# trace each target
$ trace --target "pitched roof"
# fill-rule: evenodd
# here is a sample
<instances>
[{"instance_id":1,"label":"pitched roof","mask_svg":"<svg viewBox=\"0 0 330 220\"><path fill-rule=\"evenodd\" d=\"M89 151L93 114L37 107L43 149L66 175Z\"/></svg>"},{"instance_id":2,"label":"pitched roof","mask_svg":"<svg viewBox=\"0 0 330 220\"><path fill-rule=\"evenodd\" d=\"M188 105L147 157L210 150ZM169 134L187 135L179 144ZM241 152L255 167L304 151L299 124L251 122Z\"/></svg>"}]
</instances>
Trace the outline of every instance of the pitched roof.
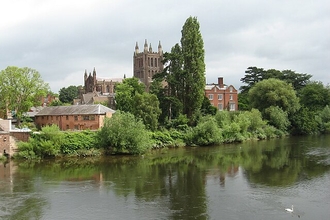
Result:
<instances>
[{"instance_id":1,"label":"pitched roof","mask_svg":"<svg viewBox=\"0 0 330 220\"><path fill-rule=\"evenodd\" d=\"M108 112L114 113L115 111L112 109L107 107L100 104L96 104L98 105L81 105L61 106L52 106L43 108L40 112L36 114L36 116L53 115L87 115L91 114L100 115L105 114Z\"/></svg>"}]
</instances>

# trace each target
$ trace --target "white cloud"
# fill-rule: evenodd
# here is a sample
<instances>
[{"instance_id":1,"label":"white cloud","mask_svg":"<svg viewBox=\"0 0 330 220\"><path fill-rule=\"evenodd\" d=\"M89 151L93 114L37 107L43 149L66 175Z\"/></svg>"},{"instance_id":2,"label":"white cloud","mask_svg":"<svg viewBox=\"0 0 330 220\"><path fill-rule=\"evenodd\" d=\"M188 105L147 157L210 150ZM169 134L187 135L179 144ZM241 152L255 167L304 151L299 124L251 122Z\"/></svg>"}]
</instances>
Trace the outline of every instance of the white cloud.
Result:
<instances>
[{"instance_id":1,"label":"white cloud","mask_svg":"<svg viewBox=\"0 0 330 220\"><path fill-rule=\"evenodd\" d=\"M329 30L330 22L330 3L325 0L316 1L302 0L276 0L265 1L259 0L243 1L217 0L203 1L199 0L191 1L182 0L154 1L102 0L68 1L60 0L56 1L46 0L13 0L2 3L0 18L0 69L4 69L10 65L22 67L27 66L40 72L44 80L50 84L52 90L56 92L63 87L83 84L83 74L85 70L91 71L95 66L98 76L113 77L132 76L132 57L136 41L142 47L146 38L156 51L159 39L165 51L170 51L171 47L180 41L182 25L189 16L196 16L199 20L205 47L206 74L207 82L216 82L218 76L223 76L225 83L239 87L245 70L250 66L255 66L267 69L291 69L301 73L308 73L313 75L313 79L322 81L326 84L330 83L330 78L328 74L330 55L330 34Z\"/></svg>"}]
</instances>

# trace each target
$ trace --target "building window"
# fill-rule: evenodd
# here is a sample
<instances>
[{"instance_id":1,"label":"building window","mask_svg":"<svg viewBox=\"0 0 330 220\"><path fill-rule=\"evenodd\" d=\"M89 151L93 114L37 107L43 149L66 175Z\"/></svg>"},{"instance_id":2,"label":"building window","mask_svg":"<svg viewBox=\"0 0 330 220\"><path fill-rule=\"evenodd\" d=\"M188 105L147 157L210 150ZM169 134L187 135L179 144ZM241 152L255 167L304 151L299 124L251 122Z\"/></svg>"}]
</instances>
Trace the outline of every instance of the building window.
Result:
<instances>
[{"instance_id":1,"label":"building window","mask_svg":"<svg viewBox=\"0 0 330 220\"><path fill-rule=\"evenodd\" d=\"M233 90L233 87L230 87L230 91L232 94Z\"/></svg>"},{"instance_id":2,"label":"building window","mask_svg":"<svg viewBox=\"0 0 330 220\"><path fill-rule=\"evenodd\" d=\"M69 120L69 116L67 114L66 116L66 120Z\"/></svg>"},{"instance_id":3,"label":"building window","mask_svg":"<svg viewBox=\"0 0 330 220\"><path fill-rule=\"evenodd\" d=\"M223 99L223 95L222 94L218 94L218 100L222 100Z\"/></svg>"},{"instance_id":4,"label":"building window","mask_svg":"<svg viewBox=\"0 0 330 220\"><path fill-rule=\"evenodd\" d=\"M235 103L230 103L230 111L235 111Z\"/></svg>"},{"instance_id":5,"label":"building window","mask_svg":"<svg viewBox=\"0 0 330 220\"><path fill-rule=\"evenodd\" d=\"M74 129L77 130L78 130L78 125L74 125Z\"/></svg>"},{"instance_id":6,"label":"building window","mask_svg":"<svg viewBox=\"0 0 330 220\"><path fill-rule=\"evenodd\" d=\"M87 115L83 116L83 120L89 120L89 116L88 115L86 116Z\"/></svg>"},{"instance_id":7,"label":"building window","mask_svg":"<svg viewBox=\"0 0 330 220\"><path fill-rule=\"evenodd\" d=\"M213 100L213 94L209 94L209 100Z\"/></svg>"},{"instance_id":8,"label":"building window","mask_svg":"<svg viewBox=\"0 0 330 220\"><path fill-rule=\"evenodd\" d=\"M95 120L95 116L93 115L91 115L90 118L90 120Z\"/></svg>"},{"instance_id":9,"label":"building window","mask_svg":"<svg viewBox=\"0 0 330 220\"><path fill-rule=\"evenodd\" d=\"M219 103L218 105L218 109L219 111L223 110L223 106L222 103Z\"/></svg>"},{"instance_id":10,"label":"building window","mask_svg":"<svg viewBox=\"0 0 330 220\"><path fill-rule=\"evenodd\" d=\"M230 100L233 100L233 95L230 95Z\"/></svg>"},{"instance_id":11,"label":"building window","mask_svg":"<svg viewBox=\"0 0 330 220\"><path fill-rule=\"evenodd\" d=\"M77 121L78 120L78 116L74 116L74 120Z\"/></svg>"},{"instance_id":12,"label":"building window","mask_svg":"<svg viewBox=\"0 0 330 220\"><path fill-rule=\"evenodd\" d=\"M69 129L69 125L67 123L66 127L67 131Z\"/></svg>"}]
</instances>

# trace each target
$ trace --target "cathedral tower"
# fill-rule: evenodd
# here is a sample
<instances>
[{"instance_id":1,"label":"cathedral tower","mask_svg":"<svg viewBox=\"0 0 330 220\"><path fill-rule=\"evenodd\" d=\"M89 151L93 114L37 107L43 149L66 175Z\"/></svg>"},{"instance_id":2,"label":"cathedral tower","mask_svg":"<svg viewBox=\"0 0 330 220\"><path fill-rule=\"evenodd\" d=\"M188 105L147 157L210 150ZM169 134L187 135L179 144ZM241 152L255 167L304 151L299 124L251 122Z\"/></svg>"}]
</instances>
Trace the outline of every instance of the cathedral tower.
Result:
<instances>
[{"instance_id":1,"label":"cathedral tower","mask_svg":"<svg viewBox=\"0 0 330 220\"><path fill-rule=\"evenodd\" d=\"M152 77L157 73L163 71L163 62L162 64L163 54L162 47L160 41L159 42L158 48L158 52L153 52L152 50L151 43L149 47L148 46L147 40L145 40L143 52L139 52L139 49L138 44L136 41L135 51L133 57L133 76L137 78L146 85L146 91L149 91L149 87L152 80Z\"/></svg>"}]
</instances>

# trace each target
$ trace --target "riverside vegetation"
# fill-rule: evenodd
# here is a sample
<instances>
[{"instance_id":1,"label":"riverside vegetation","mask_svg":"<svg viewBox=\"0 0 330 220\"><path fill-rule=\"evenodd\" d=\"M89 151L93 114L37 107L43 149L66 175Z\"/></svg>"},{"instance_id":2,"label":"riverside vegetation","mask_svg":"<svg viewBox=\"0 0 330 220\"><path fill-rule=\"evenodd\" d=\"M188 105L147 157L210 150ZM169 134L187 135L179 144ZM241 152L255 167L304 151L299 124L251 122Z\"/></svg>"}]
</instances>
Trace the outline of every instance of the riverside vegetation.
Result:
<instances>
[{"instance_id":1,"label":"riverside vegetation","mask_svg":"<svg viewBox=\"0 0 330 220\"><path fill-rule=\"evenodd\" d=\"M97 156L105 154L143 154L153 149L159 149L171 147L194 146L206 146L224 143L240 142L253 139L257 140L281 137L288 134L288 132L275 127L268 122L262 119L262 115L260 111L256 109L240 112L220 111L212 116L210 115L202 116L197 125L193 127L173 121L176 126L155 131L151 131L146 128L141 119L136 118L130 113L118 111L114 114L112 118L106 119L104 127L97 131L83 131L79 132L71 131L62 131L55 125L43 127L41 131L37 133L33 133L29 142L19 142L19 151L15 156L16 158L37 159L48 157L75 156ZM321 123L318 125L320 129L325 129L322 133L330 133L330 110L327 106L323 112L327 112L327 120L320 114Z\"/></svg>"},{"instance_id":2,"label":"riverside vegetation","mask_svg":"<svg viewBox=\"0 0 330 220\"><path fill-rule=\"evenodd\" d=\"M32 134L29 142L20 142L18 146L19 152L14 156L18 158L35 159L48 157L69 156L94 156L106 154L144 154L153 149L160 149L169 147L192 146L205 146L244 141L254 139L264 139L281 137L289 134L300 135L330 133L330 87L311 80L312 75L297 73L291 70L285 70L281 71L273 69L267 70L255 67L249 67L241 81L245 85L241 87L238 102L240 111L218 111L216 107L212 106L204 93L205 81L204 44L199 28L199 23L196 17L189 17L183 26L181 41L171 48L171 52L163 54L164 71L155 75L149 88L149 93L145 92L145 86L136 78L125 78L123 82L116 85L116 112L110 119L106 119L103 127L97 131L60 131L57 126L45 126L40 132ZM0 101L1 110L12 109L17 109L20 116L32 106L32 102L27 102L22 106L17 106L20 101L20 91L26 91L19 88L15 93L3 86L0 89L0 95L5 98ZM30 69L6 68L0 75L0 85L8 85L18 80L8 80L17 78ZM32 96L40 93L31 92L26 101L37 100L38 96ZM24 83L7 86L13 88L30 84ZM72 97L61 101L70 100L77 97ZM33 80L24 78L26 82ZM64 93L65 89L61 89L60 93ZM60 94L62 98L68 95Z\"/></svg>"}]
</instances>

